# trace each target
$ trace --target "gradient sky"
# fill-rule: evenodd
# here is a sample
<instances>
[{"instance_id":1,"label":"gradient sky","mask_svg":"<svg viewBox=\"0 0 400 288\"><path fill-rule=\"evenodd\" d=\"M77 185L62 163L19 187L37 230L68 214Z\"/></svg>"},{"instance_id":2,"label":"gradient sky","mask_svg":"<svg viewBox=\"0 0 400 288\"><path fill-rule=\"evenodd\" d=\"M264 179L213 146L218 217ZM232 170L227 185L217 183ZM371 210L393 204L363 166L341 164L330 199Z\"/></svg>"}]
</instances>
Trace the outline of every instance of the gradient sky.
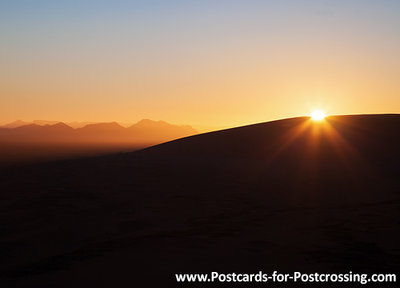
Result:
<instances>
[{"instance_id":1,"label":"gradient sky","mask_svg":"<svg viewBox=\"0 0 400 288\"><path fill-rule=\"evenodd\" d=\"M368 113L400 113L400 0L355 1L257 0L146 1L96 0L40 1L0 0L0 122L40 119L70 121L111 121L134 122L144 118L159 119L178 124L190 124L201 129L205 127L216 128L240 125L308 114L315 108L323 109L329 114Z\"/></svg>"}]
</instances>

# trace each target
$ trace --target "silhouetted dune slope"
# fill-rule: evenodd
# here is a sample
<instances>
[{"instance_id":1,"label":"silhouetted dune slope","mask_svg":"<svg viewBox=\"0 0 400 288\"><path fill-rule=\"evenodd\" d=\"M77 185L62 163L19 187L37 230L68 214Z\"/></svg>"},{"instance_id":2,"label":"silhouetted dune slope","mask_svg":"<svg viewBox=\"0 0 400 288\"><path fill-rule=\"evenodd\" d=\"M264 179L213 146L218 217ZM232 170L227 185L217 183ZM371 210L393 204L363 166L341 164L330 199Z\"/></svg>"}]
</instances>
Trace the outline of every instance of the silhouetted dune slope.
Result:
<instances>
[{"instance_id":1,"label":"silhouetted dune slope","mask_svg":"<svg viewBox=\"0 0 400 288\"><path fill-rule=\"evenodd\" d=\"M183 138L136 152L82 160L58 162L2 171L0 181L2 242L1 275L4 282L14 285L33 283L46 287L86 287L131 287L176 286L173 273L224 272L292 271L315 272L397 272L400 267L399 249L400 183L399 173L400 153L400 115L330 116L324 123L314 122L304 117L258 124Z\"/></svg>"}]
</instances>

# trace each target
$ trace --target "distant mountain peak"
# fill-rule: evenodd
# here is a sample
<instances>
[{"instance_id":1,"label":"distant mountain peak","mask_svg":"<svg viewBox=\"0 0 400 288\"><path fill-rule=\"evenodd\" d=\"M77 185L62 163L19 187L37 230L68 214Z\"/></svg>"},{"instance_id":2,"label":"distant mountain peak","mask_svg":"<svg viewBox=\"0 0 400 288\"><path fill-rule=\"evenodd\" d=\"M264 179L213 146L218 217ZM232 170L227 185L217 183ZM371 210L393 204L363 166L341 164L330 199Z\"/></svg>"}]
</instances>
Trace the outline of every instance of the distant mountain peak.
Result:
<instances>
[{"instance_id":1,"label":"distant mountain peak","mask_svg":"<svg viewBox=\"0 0 400 288\"><path fill-rule=\"evenodd\" d=\"M57 128L62 128L70 130L73 129L73 128L63 122L59 122L51 125L44 125L47 126Z\"/></svg>"},{"instance_id":2,"label":"distant mountain peak","mask_svg":"<svg viewBox=\"0 0 400 288\"><path fill-rule=\"evenodd\" d=\"M196 133L198 132L189 125L177 125L171 124L165 121L161 120L155 121L156 120L147 119L143 119L141 120L135 124L132 125L128 128L163 128L170 127L177 128L190 129L194 132L192 133Z\"/></svg>"},{"instance_id":3,"label":"distant mountain peak","mask_svg":"<svg viewBox=\"0 0 400 288\"><path fill-rule=\"evenodd\" d=\"M56 121L40 120L34 120L32 123L42 126L49 125L53 125L58 123L61 121Z\"/></svg>"},{"instance_id":4,"label":"distant mountain peak","mask_svg":"<svg viewBox=\"0 0 400 288\"><path fill-rule=\"evenodd\" d=\"M134 124L131 126L138 125L154 125L163 123L167 124L166 122L162 121L157 121L149 119L143 119L141 120L135 124Z\"/></svg>"},{"instance_id":5,"label":"distant mountain peak","mask_svg":"<svg viewBox=\"0 0 400 288\"><path fill-rule=\"evenodd\" d=\"M31 124L33 123L29 122L28 122L20 120L15 120L15 121L5 124L0 127L5 128L15 128Z\"/></svg>"},{"instance_id":6,"label":"distant mountain peak","mask_svg":"<svg viewBox=\"0 0 400 288\"><path fill-rule=\"evenodd\" d=\"M102 122L100 123L88 124L81 128L78 129L81 129L117 129L125 129L125 128L116 122Z\"/></svg>"}]
</instances>

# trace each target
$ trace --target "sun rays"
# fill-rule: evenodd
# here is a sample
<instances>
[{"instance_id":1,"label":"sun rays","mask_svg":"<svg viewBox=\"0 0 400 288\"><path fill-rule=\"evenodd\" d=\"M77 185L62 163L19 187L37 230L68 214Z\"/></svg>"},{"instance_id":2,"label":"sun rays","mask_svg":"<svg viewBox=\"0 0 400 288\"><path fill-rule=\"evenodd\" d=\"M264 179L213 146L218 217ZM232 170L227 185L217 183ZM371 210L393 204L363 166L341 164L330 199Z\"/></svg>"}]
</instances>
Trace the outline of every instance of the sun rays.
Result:
<instances>
[{"instance_id":1,"label":"sun rays","mask_svg":"<svg viewBox=\"0 0 400 288\"><path fill-rule=\"evenodd\" d=\"M317 167L324 164L324 160L321 155L331 155L336 161L340 162L344 169L351 173L349 167L351 161L364 162L361 156L358 152L348 141L345 136L340 133L335 127L338 124L334 117L327 117L323 111L314 111L311 118L300 120L288 129L280 146L275 148L269 155L268 163L279 161L280 157L286 154L288 151L302 147L301 159L299 159L299 168L301 171L313 174L318 171ZM346 125L344 122L340 125ZM323 153L321 149L325 151Z\"/></svg>"}]
</instances>

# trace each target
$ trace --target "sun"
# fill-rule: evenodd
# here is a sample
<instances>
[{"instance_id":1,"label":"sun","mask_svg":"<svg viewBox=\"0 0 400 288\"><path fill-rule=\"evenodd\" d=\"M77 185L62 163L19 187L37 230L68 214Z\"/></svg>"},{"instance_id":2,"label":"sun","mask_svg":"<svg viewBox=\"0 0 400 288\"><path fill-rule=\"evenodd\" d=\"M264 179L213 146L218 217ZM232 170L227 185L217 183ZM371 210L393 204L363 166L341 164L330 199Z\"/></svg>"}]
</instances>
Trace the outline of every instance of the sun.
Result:
<instances>
[{"instance_id":1,"label":"sun","mask_svg":"<svg viewBox=\"0 0 400 288\"><path fill-rule=\"evenodd\" d=\"M322 121L326 116L325 112L321 110L314 110L311 114L311 116L312 120L317 121Z\"/></svg>"}]
</instances>

